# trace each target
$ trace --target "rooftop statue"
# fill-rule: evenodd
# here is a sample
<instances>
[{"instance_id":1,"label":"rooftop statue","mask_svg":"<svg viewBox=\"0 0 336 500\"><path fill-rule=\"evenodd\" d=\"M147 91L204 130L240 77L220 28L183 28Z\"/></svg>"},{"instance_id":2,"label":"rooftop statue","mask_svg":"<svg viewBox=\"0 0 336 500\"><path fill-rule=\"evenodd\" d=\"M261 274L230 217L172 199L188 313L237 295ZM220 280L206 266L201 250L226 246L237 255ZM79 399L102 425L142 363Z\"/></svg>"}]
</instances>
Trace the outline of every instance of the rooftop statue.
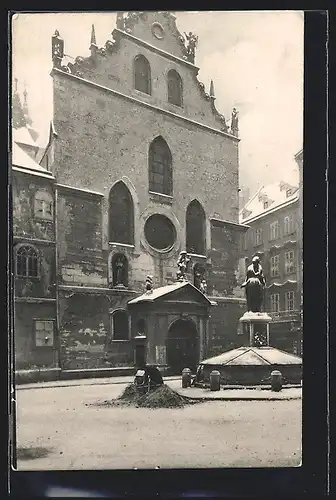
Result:
<instances>
[{"instance_id":1,"label":"rooftop statue","mask_svg":"<svg viewBox=\"0 0 336 500\"><path fill-rule=\"evenodd\" d=\"M187 43L186 49L187 47L187 52L191 59L194 60L196 47L198 42L198 37L191 32L188 33L190 34L184 33Z\"/></svg>"}]
</instances>

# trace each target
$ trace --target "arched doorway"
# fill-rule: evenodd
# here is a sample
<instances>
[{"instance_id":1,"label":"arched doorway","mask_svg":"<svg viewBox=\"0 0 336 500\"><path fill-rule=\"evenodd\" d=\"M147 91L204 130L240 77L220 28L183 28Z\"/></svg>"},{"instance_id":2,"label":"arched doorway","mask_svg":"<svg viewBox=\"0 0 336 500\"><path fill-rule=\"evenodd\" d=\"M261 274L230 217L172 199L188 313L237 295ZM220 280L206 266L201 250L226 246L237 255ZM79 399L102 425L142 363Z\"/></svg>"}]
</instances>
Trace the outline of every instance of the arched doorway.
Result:
<instances>
[{"instance_id":1,"label":"arched doorway","mask_svg":"<svg viewBox=\"0 0 336 500\"><path fill-rule=\"evenodd\" d=\"M185 368L189 368L193 371L195 371L197 367L199 359L199 342L197 330L194 322L190 319L178 319L169 328L167 339L167 362L174 374L181 374L181 371Z\"/></svg>"}]
</instances>

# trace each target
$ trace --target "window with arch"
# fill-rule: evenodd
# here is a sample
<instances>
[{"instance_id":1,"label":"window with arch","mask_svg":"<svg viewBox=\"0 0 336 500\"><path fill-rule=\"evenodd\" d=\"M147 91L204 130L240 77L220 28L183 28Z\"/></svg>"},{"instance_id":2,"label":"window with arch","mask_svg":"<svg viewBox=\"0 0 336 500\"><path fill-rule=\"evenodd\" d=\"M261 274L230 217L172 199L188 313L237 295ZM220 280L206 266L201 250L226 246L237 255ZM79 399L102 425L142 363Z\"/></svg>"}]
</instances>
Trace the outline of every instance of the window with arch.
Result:
<instances>
[{"instance_id":1,"label":"window with arch","mask_svg":"<svg viewBox=\"0 0 336 500\"><path fill-rule=\"evenodd\" d=\"M126 185L121 180L111 188L109 196L109 241L112 242L134 245L134 209L132 197Z\"/></svg>"},{"instance_id":2,"label":"window with arch","mask_svg":"<svg viewBox=\"0 0 336 500\"><path fill-rule=\"evenodd\" d=\"M177 106L182 107L183 100L182 95L183 93L182 80L179 74L174 70L170 70L167 75L168 97L168 102Z\"/></svg>"},{"instance_id":3,"label":"window with arch","mask_svg":"<svg viewBox=\"0 0 336 500\"><path fill-rule=\"evenodd\" d=\"M115 341L128 341L130 336L129 333L130 329L129 328L129 316L126 310L118 310L113 313L111 318L112 340Z\"/></svg>"},{"instance_id":4,"label":"window with arch","mask_svg":"<svg viewBox=\"0 0 336 500\"><path fill-rule=\"evenodd\" d=\"M156 193L172 196L173 192L172 171L172 158L170 150L165 140L160 136L155 139L152 142L149 149L149 190Z\"/></svg>"},{"instance_id":5,"label":"window with arch","mask_svg":"<svg viewBox=\"0 0 336 500\"><path fill-rule=\"evenodd\" d=\"M147 94L151 94L151 74L150 65L147 59L142 55L138 55L134 60L134 87L135 89Z\"/></svg>"},{"instance_id":6,"label":"window with arch","mask_svg":"<svg viewBox=\"0 0 336 500\"><path fill-rule=\"evenodd\" d=\"M121 253L118 253L112 256L112 281L113 287L119 286L120 287L128 287L128 261L125 255Z\"/></svg>"},{"instance_id":7,"label":"window with arch","mask_svg":"<svg viewBox=\"0 0 336 500\"><path fill-rule=\"evenodd\" d=\"M33 246L29 245L21 245L16 250L16 275L19 277L25 277L29 278L34 277L38 277L39 273L39 258L37 250Z\"/></svg>"},{"instance_id":8,"label":"window with arch","mask_svg":"<svg viewBox=\"0 0 336 500\"><path fill-rule=\"evenodd\" d=\"M193 201L189 203L186 213L186 249L188 253L192 253L201 255L205 255L205 213L202 206L197 200L193 200Z\"/></svg>"},{"instance_id":9,"label":"window with arch","mask_svg":"<svg viewBox=\"0 0 336 500\"><path fill-rule=\"evenodd\" d=\"M35 195L34 200L34 213L35 217L51 220L53 219L53 198L51 194L44 190L38 190Z\"/></svg>"}]
</instances>

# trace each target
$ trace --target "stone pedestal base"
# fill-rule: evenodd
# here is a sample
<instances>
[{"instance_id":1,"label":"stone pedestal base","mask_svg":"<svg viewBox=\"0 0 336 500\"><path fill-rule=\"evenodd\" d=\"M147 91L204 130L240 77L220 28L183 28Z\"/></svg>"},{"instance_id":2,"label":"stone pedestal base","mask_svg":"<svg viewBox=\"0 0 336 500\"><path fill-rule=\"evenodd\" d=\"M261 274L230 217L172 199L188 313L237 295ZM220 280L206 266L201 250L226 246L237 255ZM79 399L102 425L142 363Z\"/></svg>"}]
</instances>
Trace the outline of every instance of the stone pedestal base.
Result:
<instances>
[{"instance_id":1,"label":"stone pedestal base","mask_svg":"<svg viewBox=\"0 0 336 500\"><path fill-rule=\"evenodd\" d=\"M269 323L273 320L267 313L261 312L253 312L247 311L239 320L243 327L243 333L244 345L252 347L256 347L269 346L270 337L269 332Z\"/></svg>"}]
</instances>

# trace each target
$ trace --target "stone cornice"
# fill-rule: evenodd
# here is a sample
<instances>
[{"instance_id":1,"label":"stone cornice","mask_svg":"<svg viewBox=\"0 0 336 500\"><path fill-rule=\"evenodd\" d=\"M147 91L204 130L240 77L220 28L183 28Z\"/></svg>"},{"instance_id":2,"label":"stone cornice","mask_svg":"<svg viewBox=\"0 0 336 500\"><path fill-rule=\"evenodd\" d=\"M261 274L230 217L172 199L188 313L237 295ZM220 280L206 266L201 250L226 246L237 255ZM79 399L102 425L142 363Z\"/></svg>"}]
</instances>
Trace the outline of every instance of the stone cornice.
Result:
<instances>
[{"instance_id":1,"label":"stone cornice","mask_svg":"<svg viewBox=\"0 0 336 500\"><path fill-rule=\"evenodd\" d=\"M160 55L166 58L185 65L189 67L193 70L197 72L199 71L199 67L188 61L165 51L159 48L154 46L149 43L134 36L122 30L115 28L112 33L114 39L121 35L133 41L137 44L159 54Z\"/></svg>"},{"instance_id":2,"label":"stone cornice","mask_svg":"<svg viewBox=\"0 0 336 500\"><path fill-rule=\"evenodd\" d=\"M104 197L104 194L94 191L88 189L80 188L68 185L61 184L57 183L56 186L58 189L63 190L79 191L82 194L94 195L95 196Z\"/></svg>"},{"instance_id":3,"label":"stone cornice","mask_svg":"<svg viewBox=\"0 0 336 500\"><path fill-rule=\"evenodd\" d=\"M249 226L247 225L233 222L219 219L212 217L211 216L210 221L213 222L218 225L226 226L230 226L235 229L240 230L245 230L245 231L249 229Z\"/></svg>"},{"instance_id":4,"label":"stone cornice","mask_svg":"<svg viewBox=\"0 0 336 500\"><path fill-rule=\"evenodd\" d=\"M51 77L55 74L60 75L63 77L73 79L86 84L92 87L97 89L111 94L142 106L152 110L166 115L193 125L228 138L236 142L240 142L240 139L233 135L214 128L191 119L145 102L117 91L98 84L75 75L70 73L65 72L54 67L51 72Z\"/></svg>"},{"instance_id":5,"label":"stone cornice","mask_svg":"<svg viewBox=\"0 0 336 500\"><path fill-rule=\"evenodd\" d=\"M47 240L35 238L31 238L23 236L18 235L14 235L13 238L13 239L15 242L20 241L29 242L35 244L56 245L55 244L57 243L53 240Z\"/></svg>"}]
</instances>

